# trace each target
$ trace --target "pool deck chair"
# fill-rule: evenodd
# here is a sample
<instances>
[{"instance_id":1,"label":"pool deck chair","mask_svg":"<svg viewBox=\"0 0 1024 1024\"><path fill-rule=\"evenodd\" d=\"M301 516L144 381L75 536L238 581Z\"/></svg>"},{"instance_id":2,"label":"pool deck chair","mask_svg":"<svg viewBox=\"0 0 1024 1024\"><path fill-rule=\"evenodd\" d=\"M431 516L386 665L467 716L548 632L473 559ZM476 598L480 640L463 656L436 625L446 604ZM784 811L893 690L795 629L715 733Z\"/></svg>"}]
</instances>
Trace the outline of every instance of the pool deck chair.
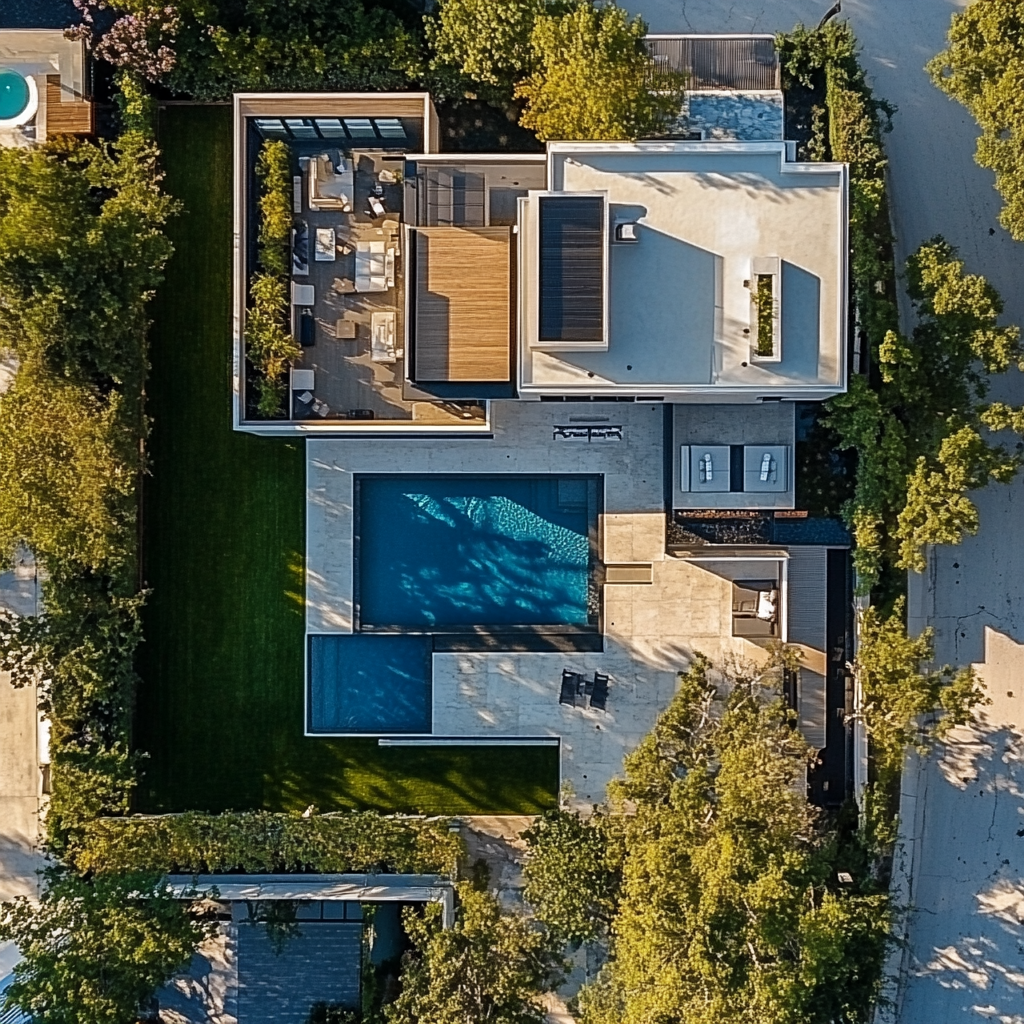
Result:
<instances>
[{"instance_id":1,"label":"pool deck chair","mask_svg":"<svg viewBox=\"0 0 1024 1024\"><path fill-rule=\"evenodd\" d=\"M567 669L563 669L560 694L559 703L575 707L581 679L578 673L573 672Z\"/></svg>"},{"instance_id":2,"label":"pool deck chair","mask_svg":"<svg viewBox=\"0 0 1024 1024\"><path fill-rule=\"evenodd\" d=\"M590 707L605 711L606 707L608 692L609 676L595 672L592 691L590 697Z\"/></svg>"}]
</instances>

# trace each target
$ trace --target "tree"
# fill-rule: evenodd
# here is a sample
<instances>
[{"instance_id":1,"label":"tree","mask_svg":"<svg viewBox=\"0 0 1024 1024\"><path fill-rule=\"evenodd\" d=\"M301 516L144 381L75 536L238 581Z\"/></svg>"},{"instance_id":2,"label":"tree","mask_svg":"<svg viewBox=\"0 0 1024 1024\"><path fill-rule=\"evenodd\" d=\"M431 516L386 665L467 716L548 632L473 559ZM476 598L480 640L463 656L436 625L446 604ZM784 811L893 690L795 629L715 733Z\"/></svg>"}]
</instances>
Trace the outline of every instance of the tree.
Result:
<instances>
[{"instance_id":1,"label":"tree","mask_svg":"<svg viewBox=\"0 0 1024 1024\"><path fill-rule=\"evenodd\" d=\"M162 229L178 205L161 192L155 147L137 134L129 133L110 148L79 142L57 143L35 150L0 149L0 295L0 350L12 351L21 360L37 354L45 366L84 383L140 390L146 367L145 306L159 282L172 249Z\"/></svg>"},{"instance_id":2,"label":"tree","mask_svg":"<svg viewBox=\"0 0 1024 1024\"><path fill-rule=\"evenodd\" d=\"M612 928L612 956L597 980L580 993L581 1020L587 1024L648 1024L652 1021L678 1021L684 1024L784 1024L832 1024L862 1020L880 984L889 920L888 899L864 872L849 888L836 883L837 838L806 799L804 779L810 753L777 693L781 668L792 660L790 652L778 648L762 669L723 677L721 688L713 682L711 665L700 656L682 676L676 697L638 748L625 759L625 777L611 786L624 852L621 898Z\"/></svg>"},{"instance_id":3,"label":"tree","mask_svg":"<svg viewBox=\"0 0 1024 1024\"><path fill-rule=\"evenodd\" d=\"M977 528L977 511L967 492L991 481L1009 482L1020 465L1020 457L986 438L981 429L1002 420L997 408L988 415L983 401L989 387L989 374L999 374L1022 360L1018 327L998 325L1003 307L999 296L983 277L966 273L955 249L939 237L922 245L907 261L907 288L918 318L909 338L889 329L876 352L879 380L873 388L864 377L854 377L847 393L830 401L828 423L838 434L840 447L858 451L856 494L847 512L856 540L855 560L863 589L875 582L884 564L919 571L925 566L923 550L927 544L956 543Z\"/></svg>"},{"instance_id":4,"label":"tree","mask_svg":"<svg viewBox=\"0 0 1024 1024\"><path fill-rule=\"evenodd\" d=\"M1005 201L999 220L1015 239L1024 241L1024 98L1020 86L1024 73L1024 37L1021 33L1024 11L1023 0L977 0L953 15L946 48L929 62L927 69L935 85L970 111L981 129L975 157L978 164L995 172L997 189Z\"/></svg>"},{"instance_id":5,"label":"tree","mask_svg":"<svg viewBox=\"0 0 1024 1024\"><path fill-rule=\"evenodd\" d=\"M474 82L497 88L506 95L510 95L515 83L527 74L532 59L531 36L537 18L549 8L548 0L444 0L435 16L426 20L427 39L434 52L433 67L451 67Z\"/></svg>"},{"instance_id":6,"label":"tree","mask_svg":"<svg viewBox=\"0 0 1024 1024\"><path fill-rule=\"evenodd\" d=\"M207 929L189 916L187 904L175 898L152 876L129 874L86 880L64 869L51 869L38 906L23 897L0 906L0 940L16 942L23 959L14 967L14 980L6 992L5 1008L18 1008L38 1024L136 1024L142 1006L173 972L188 961Z\"/></svg>"},{"instance_id":7,"label":"tree","mask_svg":"<svg viewBox=\"0 0 1024 1024\"><path fill-rule=\"evenodd\" d=\"M475 890L466 882L457 886L458 907L457 920L450 930L441 926L439 905L429 903L422 913L409 907L403 911L403 922L414 948L402 958L402 990L397 1000L384 1008L388 1024L465 1024L469 1021L493 1024L542 1024L546 1015L536 998L551 983L562 964L552 949L550 937L519 915L504 914L492 895Z\"/></svg>"},{"instance_id":8,"label":"tree","mask_svg":"<svg viewBox=\"0 0 1024 1024\"><path fill-rule=\"evenodd\" d=\"M529 857L524 868L525 884L524 897L533 907L537 916L552 933L565 942L578 943L595 939L606 931L613 918L619 885L622 851L617 848L617 833L603 815L598 814L585 821L577 814L550 810L522 834L529 847Z\"/></svg>"},{"instance_id":9,"label":"tree","mask_svg":"<svg viewBox=\"0 0 1024 1024\"><path fill-rule=\"evenodd\" d=\"M39 356L31 356L17 373L9 390L0 396L0 549L5 556L22 540L43 560L65 559L96 570L117 567L124 555L125 543L134 528L135 513L133 497L139 460L133 432L123 423L120 397L116 392L104 399L93 387L72 382L37 365Z\"/></svg>"},{"instance_id":10,"label":"tree","mask_svg":"<svg viewBox=\"0 0 1024 1024\"><path fill-rule=\"evenodd\" d=\"M931 662L933 655L933 630L929 627L915 638L908 635L904 622L905 598L899 597L890 616L883 618L874 607L866 609L861 625L860 642L855 668L862 692L862 715L872 741L876 763L881 770L896 772L901 768L905 750L909 745L923 749L930 738L942 738L953 727L966 724L972 720L976 708L988 702L971 667L955 670L947 666L923 670L922 665ZM942 713L938 720L930 724L921 723L922 717L937 711Z\"/></svg>"},{"instance_id":11,"label":"tree","mask_svg":"<svg viewBox=\"0 0 1024 1024\"><path fill-rule=\"evenodd\" d=\"M532 73L516 86L516 95L526 102L520 124L534 131L541 140L632 140L658 133L666 119L680 112L680 94L678 84L668 76L658 78L656 89L652 76L652 63L644 44L647 27L639 17L630 22L625 11L611 2L598 7L589 0L579 0L564 13L540 14L531 33Z\"/></svg>"}]
</instances>

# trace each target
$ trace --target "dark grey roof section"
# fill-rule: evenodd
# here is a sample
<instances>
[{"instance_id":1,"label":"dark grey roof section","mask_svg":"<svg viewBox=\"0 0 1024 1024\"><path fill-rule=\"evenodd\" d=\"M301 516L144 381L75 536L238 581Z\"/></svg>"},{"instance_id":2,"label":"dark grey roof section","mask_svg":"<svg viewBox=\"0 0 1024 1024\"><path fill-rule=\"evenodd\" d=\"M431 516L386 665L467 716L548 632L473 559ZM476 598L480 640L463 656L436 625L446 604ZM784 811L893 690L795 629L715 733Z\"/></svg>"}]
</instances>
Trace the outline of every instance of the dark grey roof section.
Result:
<instances>
[{"instance_id":1,"label":"dark grey roof section","mask_svg":"<svg viewBox=\"0 0 1024 1024\"><path fill-rule=\"evenodd\" d=\"M362 924L358 922L319 922L301 922L296 933L286 938L279 948L268 937L265 925L244 923L238 925L237 955L238 975L238 1020L247 1024L304 1024L315 1001L336 1002L349 1007L359 1007L362 945Z\"/></svg>"},{"instance_id":2,"label":"dark grey roof section","mask_svg":"<svg viewBox=\"0 0 1024 1024\"><path fill-rule=\"evenodd\" d=\"M544 342L558 341L599 342L604 341L604 246L605 200L600 196L540 196L540 262L539 341Z\"/></svg>"},{"instance_id":3,"label":"dark grey roof section","mask_svg":"<svg viewBox=\"0 0 1024 1024\"><path fill-rule=\"evenodd\" d=\"M647 36L646 43L654 61L655 70L680 73L686 77L685 88L695 91L709 90L767 91L781 89L780 63L773 36L710 36L680 35L676 36Z\"/></svg>"}]
</instances>

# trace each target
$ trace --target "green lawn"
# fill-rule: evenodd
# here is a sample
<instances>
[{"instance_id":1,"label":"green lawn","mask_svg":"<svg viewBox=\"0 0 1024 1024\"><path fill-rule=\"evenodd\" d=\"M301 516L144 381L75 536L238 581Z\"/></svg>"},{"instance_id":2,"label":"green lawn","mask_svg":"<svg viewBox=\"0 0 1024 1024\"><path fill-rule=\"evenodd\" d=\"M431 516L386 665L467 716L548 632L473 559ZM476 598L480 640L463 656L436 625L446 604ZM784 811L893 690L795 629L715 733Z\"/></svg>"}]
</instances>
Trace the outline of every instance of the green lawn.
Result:
<instances>
[{"instance_id":1,"label":"green lawn","mask_svg":"<svg viewBox=\"0 0 1024 1024\"><path fill-rule=\"evenodd\" d=\"M531 813L554 805L558 778L557 753L553 748L378 748L375 741L311 739L303 736L303 644L304 442L261 438L233 432L230 425L231 113L228 107L170 107L162 112L160 135L167 171L166 188L186 204L170 231L176 249L163 288L154 303L148 409L154 423L150 446L152 474L145 484L143 554L147 585L152 588L141 655L134 744L148 755L136 802L140 811L269 809L366 807L432 813Z\"/></svg>"}]
</instances>

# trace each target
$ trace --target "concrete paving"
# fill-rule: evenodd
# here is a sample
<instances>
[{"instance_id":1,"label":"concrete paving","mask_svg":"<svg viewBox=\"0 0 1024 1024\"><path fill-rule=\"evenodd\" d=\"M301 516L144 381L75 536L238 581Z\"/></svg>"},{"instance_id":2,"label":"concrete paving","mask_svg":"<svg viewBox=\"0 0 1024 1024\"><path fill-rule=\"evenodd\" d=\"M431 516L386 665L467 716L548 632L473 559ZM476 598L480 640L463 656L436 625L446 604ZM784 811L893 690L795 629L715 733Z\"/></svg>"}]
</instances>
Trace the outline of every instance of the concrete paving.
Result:
<instances>
[{"instance_id":1,"label":"concrete paving","mask_svg":"<svg viewBox=\"0 0 1024 1024\"><path fill-rule=\"evenodd\" d=\"M36 871L43 865L39 849L39 821L41 786L38 745L37 697L35 686L13 688L6 673L0 673L0 901L20 895L35 896L39 892ZM12 571L0 575L0 606L20 614L31 614L37 609L38 587L34 564L28 553L19 553Z\"/></svg>"},{"instance_id":2,"label":"concrete paving","mask_svg":"<svg viewBox=\"0 0 1024 1024\"><path fill-rule=\"evenodd\" d=\"M1024 485L1019 479L1010 486L993 485L974 495L983 524L977 537L933 551L927 576L911 579L911 626L935 625L937 656L940 661L975 663L993 701L976 731L958 733L941 754L908 765L904 798L905 866L913 871L913 900L898 1017L904 1024L932 1024L974 1018L1017 1024L1024 1021L1024 889L1024 841L1020 754L1024 724L1024 555L1019 540ZM924 240L940 233L958 247L969 271L985 275L1005 299L1007 322L1024 323L1024 251L997 223L1001 203L990 174L973 161L977 128L969 114L933 87L922 67L943 45L951 15L967 4L962 0L843 0L843 15L849 18L863 49L863 61L877 94L899 105L892 133L886 138L898 256L901 261ZM796 0L646 0L634 6L656 32L772 32L791 28L797 20L814 25L830 4ZM1024 403L1024 381L1015 371L994 384L993 395Z\"/></svg>"}]
</instances>

